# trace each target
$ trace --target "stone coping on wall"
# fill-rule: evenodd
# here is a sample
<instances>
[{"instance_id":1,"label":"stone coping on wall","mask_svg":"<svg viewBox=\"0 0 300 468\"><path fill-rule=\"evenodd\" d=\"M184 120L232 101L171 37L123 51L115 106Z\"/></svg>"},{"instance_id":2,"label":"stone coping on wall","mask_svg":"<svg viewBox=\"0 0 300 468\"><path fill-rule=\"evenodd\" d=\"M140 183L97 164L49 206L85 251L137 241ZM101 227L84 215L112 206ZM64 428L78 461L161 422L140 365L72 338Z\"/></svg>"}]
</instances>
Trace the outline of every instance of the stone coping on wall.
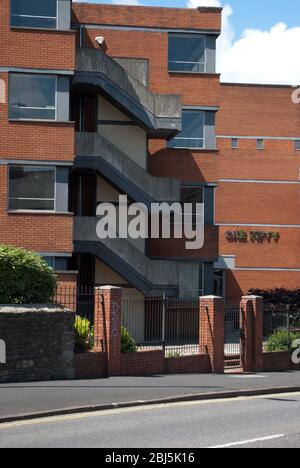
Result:
<instances>
[{"instance_id":1,"label":"stone coping on wall","mask_svg":"<svg viewBox=\"0 0 300 468\"><path fill-rule=\"evenodd\" d=\"M66 312L67 310L68 309L62 307L54 306L48 304L28 305L1 305L0 303L0 313L13 314L36 313L44 312L47 313L57 313Z\"/></svg>"}]
</instances>

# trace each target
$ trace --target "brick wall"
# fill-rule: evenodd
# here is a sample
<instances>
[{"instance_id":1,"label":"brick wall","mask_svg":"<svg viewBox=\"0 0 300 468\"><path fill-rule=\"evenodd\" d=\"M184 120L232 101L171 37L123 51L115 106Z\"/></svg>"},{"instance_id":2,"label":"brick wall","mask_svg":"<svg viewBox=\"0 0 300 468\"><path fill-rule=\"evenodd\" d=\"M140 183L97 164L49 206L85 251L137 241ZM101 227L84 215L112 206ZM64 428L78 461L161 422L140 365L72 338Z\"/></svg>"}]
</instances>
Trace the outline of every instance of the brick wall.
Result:
<instances>
[{"instance_id":1,"label":"brick wall","mask_svg":"<svg viewBox=\"0 0 300 468\"><path fill-rule=\"evenodd\" d=\"M274 372L278 371L289 370L292 368L292 364L290 354L289 352L273 352L271 353L263 353L263 368L265 372L270 371L274 371Z\"/></svg>"},{"instance_id":2,"label":"brick wall","mask_svg":"<svg viewBox=\"0 0 300 468\"><path fill-rule=\"evenodd\" d=\"M276 225L300 225L300 197L299 184L242 183L220 182L216 192L216 223L232 224L220 227L219 248L221 255L236 255L236 268L286 268L286 271L234 271L226 273L227 300L238 299L251 288L272 288L276 287L297 288L300 283L300 272L287 270L299 268L300 260L299 252L300 232L299 228L276 227ZM286 86L232 85L224 83L221 87L220 110L217 115L218 147L220 154L218 161L218 178L264 181L291 181L295 182L299 180L300 152L295 150L294 140L265 140L263 151L256 150L256 139L239 139L239 149L231 149L231 139L222 138L222 136L236 137L241 136L289 138L296 138L299 134L300 106L292 103L291 96L294 88ZM277 231L280 235L278 242L229 242L226 238L226 231L239 231ZM238 224L249 224L254 227L243 227ZM254 226L259 225L274 225L274 227Z\"/></svg>"},{"instance_id":3,"label":"brick wall","mask_svg":"<svg viewBox=\"0 0 300 468\"><path fill-rule=\"evenodd\" d=\"M234 301L239 300L241 296L247 294L251 288L259 289L288 288L295 289L299 288L300 280L300 272L288 271L290 270L282 271L256 271L258 270L232 271L227 270L226 273L226 299L229 301Z\"/></svg>"},{"instance_id":4,"label":"brick wall","mask_svg":"<svg viewBox=\"0 0 300 468\"><path fill-rule=\"evenodd\" d=\"M144 352L122 354L121 361L122 375L127 376L141 376L159 374L176 374L199 373L208 373L212 371L210 360L208 354L202 354L191 356L185 356L177 358L165 358L164 351L146 351Z\"/></svg>"},{"instance_id":5,"label":"brick wall","mask_svg":"<svg viewBox=\"0 0 300 468\"><path fill-rule=\"evenodd\" d=\"M72 122L68 123L50 122L14 122L8 120L8 73L0 73L0 79L4 80L6 87L6 104L0 104L0 140L5 142L5 145L1 145L0 150L0 158L4 159L37 160L58 160L73 161L74 157L74 125ZM35 67L34 61L31 67Z\"/></svg>"},{"instance_id":6,"label":"brick wall","mask_svg":"<svg viewBox=\"0 0 300 468\"><path fill-rule=\"evenodd\" d=\"M190 74L168 73L168 32L150 32L118 30L111 30L98 28L86 30L86 34L84 42L84 47L96 47L95 37L100 36L104 36L106 40L107 52L111 57L138 58L147 59L149 62L149 87L153 92L160 93L170 93L181 95L183 105L194 105L215 106L219 104L219 97L220 90L219 75L199 74Z\"/></svg>"},{"instance_id":7,"label":"brick wall","mask_svg":"<svg viewBox=\"0 0 300 468\"><path fill-rule=\"evenodd\" d=\"M20 28L10 28L9 5L11 0L1 0L0 31L1 55L1 66L36 68L73 70L75 61L75 31L68 32L56 31L29 30Z\"/></svg>"},{"instance_id":8,"label":"brick wall","mask_svg":"<svg viewBox=\"0 0 300 468\"><path fill-rule=\"evenodd\" d=\"M164 351L148 351L142 352L123 354L121 356L121 371L122 375L127 376L131 376L138 375L136 376L147 375L160 374L164 373L165 365Z\"/></svg>"},{"instance_id":9,"label":"brick wall","mask_svg":"<svg viewBox=\"0 0 300 468\"><path fill-rule=\"evenodd\" d=\"M300 185L265 184L245 183L220 183L217 189L217 205L216 214L218 222L223 223L280 224L300 224L300 208L299 197L300 193L299 189ZM255 167L253 167L253 177L256 179ZM262 153L260 157L266 157Z\"/></svg>"},{"instance_id":10,"label":"brick wall","mask_svg":"<svg viewBox=\"0 0 300 468\"><path fill-rule=\"evenodd\" d=\"M211 363L208 354L198 354L200 355L182 357L180 358L167 358L165 362L166 364L166 374L174 374L197 373L208 373L212 372Z\"/></svg>"},{"instance_id":11,"label":"brick wall","mask_svg":"<svg viewBox=\"0 0 300 468\"><path fill-rule=\"evenodd\" d=\"M42 252L72 252L73 246L73 216L60 214L7 214L7 166L0 166L0 242L9 245L21 246L27 249Z\"/></svg>"},{"instance_id":12,"label":"brick wall","mask_svg":"<svg viewBox=\"0 0 300 468\"><path fill-rule=\"evenodd\" d=\"M157 140L153 140L150 144L149 149L151 156L149 159L149 170L152 175L163 177L171 177L179 179L184 182L217 182L218 176L218 163L219 155L218 151L200 151L167 149L165 141Z\"/></svg>"},{"instance_id":13,"label":"brick wall","mask_svg":"<svg viewBox=\"0 0 300 468\"><path fill-rule=\"evenodd\" d=\"M153 8L149 7L116 6L112 5L95 5L73 4L73 22L92 24L112 24L119 25L148 27L169 28L204 29L204 30L211 29L217 31L221 29L221 8L199 8L198 10L186 9Z\"/></svg>"},{"instance_id":14,"label":"brick wall","mask_svg":"<svg viewBox=\"0 0 300 468\"><path fill-rule=\"evenodd\" d=\"M75 354L75 358L74 369L76 379L96 378L107 377L107 357L106 353L98 352L90 352L83 354Z\"/></svg>"},{"instance_id":15,"label":"brick wall","mask_svg":"<svg viewBox=\"0 0 300 468\"><path fill-rule=\"evenodd\" d=\"M149 240L149 255L154 258L156 257L161 258L192 258L196 259L215 260L218 258L218 237L219 229L215 226L205 226L205 239L203 248L199 249L187 250L185 246L186 239L153 239Z\"/></svg>"},{"instance_id":16,"label":"brick wall","mask_svg":"<svg viewBox=\"0 0 300 468\"><path fill-rule=\"evenodd\" d=\"M293 137L299 136L299 128L300 106L293 104L291 97L295 88L288 86L240 85L222 84L221 89L221 108L217 118L218 124L218 135L270 136Z\"/></svg>"}]
</instances>

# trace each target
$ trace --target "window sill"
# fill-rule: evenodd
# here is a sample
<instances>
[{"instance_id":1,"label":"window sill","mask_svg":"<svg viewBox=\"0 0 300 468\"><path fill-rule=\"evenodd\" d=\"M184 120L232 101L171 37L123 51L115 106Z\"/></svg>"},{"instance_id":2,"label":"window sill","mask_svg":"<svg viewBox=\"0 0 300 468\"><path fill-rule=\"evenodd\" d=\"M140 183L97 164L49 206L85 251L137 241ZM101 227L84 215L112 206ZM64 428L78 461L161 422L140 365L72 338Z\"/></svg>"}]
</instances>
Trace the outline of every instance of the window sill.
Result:
<instances>
[{"instance_id":1,"label":"window sill","mask_svg":"<svg viewBox=\"0 0 300 468\"><path fill-rule=\"evenodd\" d=\"M73 213L69 212L61 212L37 210L7 210L7 214L10 215L39 215L50 216L68 216L73 217L74 215Z\"/></svg>"},{"instance_id":2,"label":"window sill","mask_svg":"<svg viewBox=\"0 0 300 468\"><path fill-rule=\"evenodd\" d=\"M220 77L221 75L220 73L208 72L201 72L183 71L174 71L168 70L168 73L172 75L174 74L177 75L190 75L194 76L196 75L205 76L209 76Z\"/></svg>"},{"instance_id":3,"label":"window sill","mask_svg":"<svg viewBox=\"0 0 300 468\"><path fill-rule=\"evenodd\" d=\"M174 150L179 151L181 150L186 152L187 151L197 152L208 153L214 152L215 153L219 152L219 149L215 148L202 148L184 147L168 147L167 149L171 151Z\"/></svg>"},{"instance_id":4,"label":"window sill","mask_svg":"<svg viewBox=\"0 0 300 468\"><path fill-rule=\"evenodd\" d=\"M11 25L10 27L11 31L23 31L21 30L30 31L39 31L44 32L59 33L76 34L76 30L72 29L62 29L50 28L36 27L16 26Z\"/></svg>"},{"instance_id":5,"label":"window sill","mask_svg":"<svg viewBox=\"0 0 300 468\"><path fill-rule=\"evenodd\" d=\"M53 271L57 274L69 275L67 274L73 275L78 274L78 271L76 270L59 270L56 269Z\"/></svg>"},{"instance_id":6,"label":"window sill","mask_svg":"<svg viewBox=\"0 0 300 468\"><path fill-rule=\"evenodd\" d=\"M72 121L63 121L43 119L19 119L9 118L8 121L14 123L40 123L45 124L45 123L57 125L61 124L62 125L67 125L74 126L76 122Z\"/></svg>"}]
</instances>

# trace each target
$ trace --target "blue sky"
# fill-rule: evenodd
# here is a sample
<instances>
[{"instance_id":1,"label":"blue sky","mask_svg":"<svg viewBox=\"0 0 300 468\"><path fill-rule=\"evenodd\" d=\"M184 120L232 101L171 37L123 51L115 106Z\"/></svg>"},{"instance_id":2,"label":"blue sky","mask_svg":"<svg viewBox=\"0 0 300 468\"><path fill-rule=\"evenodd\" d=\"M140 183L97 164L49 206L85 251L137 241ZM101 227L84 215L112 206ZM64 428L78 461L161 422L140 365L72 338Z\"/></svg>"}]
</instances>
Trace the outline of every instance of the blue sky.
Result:
<instances>
[{"instance_id":1,"label":"blue sky","mask_svg":"<svg viewBox=\"0 0 300 468\"><path fill-rule=\"evenodd\" d=\"M234 82L300 85L300 62L298 49L300 42L300 4L298 0L169 0L72 0L76 1L85 1L95 3L130 3L148 6L182 7L202 5L207 6L224 6L222 34L218 41L217 67L222 76L222 81Z\"/></svg>"}]
</instances>

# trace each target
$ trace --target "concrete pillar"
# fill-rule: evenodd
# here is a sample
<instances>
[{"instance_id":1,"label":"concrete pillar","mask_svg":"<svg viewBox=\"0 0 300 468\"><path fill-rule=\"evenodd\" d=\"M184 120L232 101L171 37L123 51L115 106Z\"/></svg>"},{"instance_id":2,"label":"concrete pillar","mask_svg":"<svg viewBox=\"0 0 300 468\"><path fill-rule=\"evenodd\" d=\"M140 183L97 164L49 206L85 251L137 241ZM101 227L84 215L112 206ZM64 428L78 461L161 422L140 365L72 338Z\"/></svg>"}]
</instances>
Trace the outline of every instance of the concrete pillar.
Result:
<instances>
[{"instance_id":1,"label":"concrete pillar","mask_svg":"<svg viewBox=\"0 0 300 468\"><path fill-rule=\"evenodd\" d=\"M200 298L200 331L199 335L200 339L200 351L209 353L213 373L224 373L224 305L222 297L212 296L204 296Z\"/></svg>"},{"instance_id":2,"label":"concrete pillar","mask_svg":"<svg viewBox=\"0 0 300 468\"><path fill-rule=\"evenodd\" d=\"M263 370L263 298L258 296L243 296L241 302L241 310L243 322L244 336L242 342L243 342L242 357L242 364L244 372L259 372Z\"/></svg>"},{"instance_id":3,"label":"concrete pillar","mask_svg":"<svg viewBox=\"0 0 300 468\"><path fill-rule=\"evenodd\" d=\"M95 289L95 350L102 350L107 353L108 371L108 376L120 375L121 371L121 331L122 309L122 288L108 286Z\"/></svg>"}]
</instances>

